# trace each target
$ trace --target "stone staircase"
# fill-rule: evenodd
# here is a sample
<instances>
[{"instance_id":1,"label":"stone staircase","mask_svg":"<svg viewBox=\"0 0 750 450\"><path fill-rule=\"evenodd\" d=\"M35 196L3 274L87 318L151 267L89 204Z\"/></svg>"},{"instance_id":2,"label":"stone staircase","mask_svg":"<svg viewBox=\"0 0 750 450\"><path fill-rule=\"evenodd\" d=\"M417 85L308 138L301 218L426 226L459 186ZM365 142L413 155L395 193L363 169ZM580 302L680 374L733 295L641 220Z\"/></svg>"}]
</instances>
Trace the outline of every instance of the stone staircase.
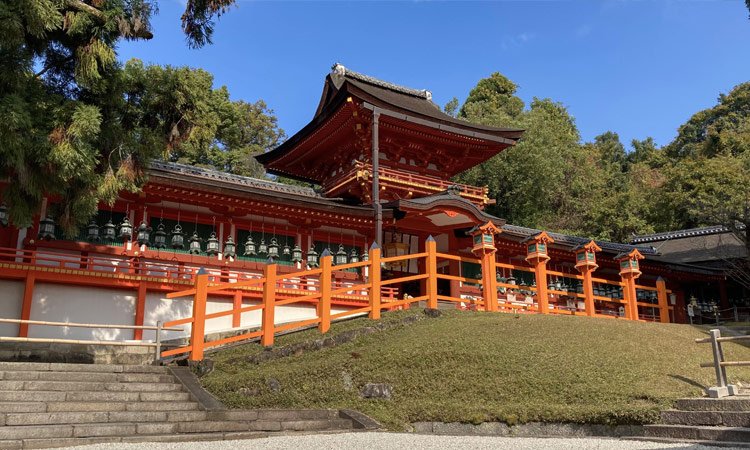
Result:
<instances>
[{"instance_id":1,"label":"stone staircase","mask_svg":"<svg viewBox=\"0 0 750 450\"><path fill-rule=\"evenodd\" d=\"M353 411L323 410L225 410L216 400L210 410L199 399L206 391L196 392L196 383L185 383L184 375L177 377L169 367L147 366L0 362L0 449L48 448L108 442L181 441L235 439L262 437L271 432L347 430L373 428L366 418Z\"/></svg>"},{"instance_id":2,"label":"stone staircase","mask_svg":"<svg viewBox=\"0 0 750 450\"><path fill-rule=\"evenodd\" d=\"M717 445L750 448L750 395L739 396L719 399L703 398L693 398L676 400L676 409L662 411L661 418L663 423L645 426L645 435L644 439L654 441L675 441L701 443L709 445Z\"/></svg>"}]
</instances>

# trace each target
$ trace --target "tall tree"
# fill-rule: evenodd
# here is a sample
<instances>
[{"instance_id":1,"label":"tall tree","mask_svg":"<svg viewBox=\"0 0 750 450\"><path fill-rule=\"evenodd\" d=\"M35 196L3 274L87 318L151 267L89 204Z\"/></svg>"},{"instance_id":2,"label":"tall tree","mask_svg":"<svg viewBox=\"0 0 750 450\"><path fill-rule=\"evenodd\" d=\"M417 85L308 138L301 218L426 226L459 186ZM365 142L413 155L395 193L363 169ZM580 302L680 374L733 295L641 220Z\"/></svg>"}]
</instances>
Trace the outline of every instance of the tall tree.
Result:
<instances>
[{"instance_id":1,"label":"tall tree","mask_svg":"<svg viewBox=\"0 0 750 450\"><path fill-rule=\"evenodd\" d=\"M58 203L57 222L70 234L92 214L100 200L113 201L115 193L123 188L133 190L143 183L143 168L147 162L166 150L158 145L168 141L173 148L184 138L184 134L176 135L172 129L156 128L135 110L141 87L134 84L116 60L115 46L122 39L150 39L152 35L150 20L157 6L157 0L46 0L20 1L2 0L0 4L0 117L0 177L11 180L2 200L8 205L12 223L21 227L29 225L45 194L54 197ZM198 46L210 42L214 21L235 0L188 0L182 21L189 45Z\"/></svg>"}]
</instances>

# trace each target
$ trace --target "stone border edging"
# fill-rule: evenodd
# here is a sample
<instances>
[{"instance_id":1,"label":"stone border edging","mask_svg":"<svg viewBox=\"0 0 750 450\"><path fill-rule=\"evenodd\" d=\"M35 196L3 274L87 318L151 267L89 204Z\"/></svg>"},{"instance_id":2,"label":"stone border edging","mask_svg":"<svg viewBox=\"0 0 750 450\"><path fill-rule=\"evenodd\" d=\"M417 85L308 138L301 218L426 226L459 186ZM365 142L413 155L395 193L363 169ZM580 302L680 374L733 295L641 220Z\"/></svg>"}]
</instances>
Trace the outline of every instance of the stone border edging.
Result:
<instances>
[{"instance_id":1,"label":"stone border edging","mask_svg":"<svg viewBox=\"0 0 750 450\"><path fill-rule=\"evenodd\" d=\"M227 409L223 403L203 388L195 375L188 366L167 366L170 372L188 391L191 395L200 405L202 410L211 411L219 411Z\"/></svg>"},{"instance_id":2,"label":"stone border edging","mask_svg":"<svg viewBox=\"0 0 750 450\"><path fill-rule=\"evenodd\" d=\"M476 424L453 422L449 423L439 422L416 422L411 424L415 433L424 434L467 436L499 436L522 437L589 437L593 436L604 437L637 437L644 436L646 430L640 425L613 425L565 423L554 423L532 422L512 426L502 422L485 422L475 425Z\"/></svg>"},{"instance_id":3,"label":"stone border edging","mask_svg":"<svg viewBox=\"0 0 750 450\"><path fill-rule=\"evenodd\" d=\"M364 414L358 411L346 409L339 409L339 415L341 418L348 419L352 421L355 429L361 429L370 431L373 430L377 430L381 428L381 424L375 420Z\"/></svg>"}]
</instances>

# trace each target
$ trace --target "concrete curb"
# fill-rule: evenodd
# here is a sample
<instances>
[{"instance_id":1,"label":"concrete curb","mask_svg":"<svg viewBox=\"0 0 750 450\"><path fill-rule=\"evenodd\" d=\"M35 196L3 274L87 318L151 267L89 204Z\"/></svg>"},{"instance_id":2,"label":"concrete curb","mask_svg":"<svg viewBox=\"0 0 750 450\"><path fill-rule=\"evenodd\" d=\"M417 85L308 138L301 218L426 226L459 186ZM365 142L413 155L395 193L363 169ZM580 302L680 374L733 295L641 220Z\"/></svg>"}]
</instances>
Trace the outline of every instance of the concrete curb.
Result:
<instances>
[{"instance_id":1,"label":"concrete curb","mask_svg":"<svg viewBox=\"0 0 750 450\"><path fill-rule=\"evenodd\" d=\"M436 422L417 422L412 424L414 432L418 434L452 435L457 436L496 436L519 437L609 437L637 437L644 436L645 430L643 426L637 425L607 425L564 423L549 423L533 422L516 425L510 425L500 422L487 422L476 424L454 422L450 423Z\"/></svg>"},{"instance_id":2,"label":"concrete curb","mask_svg":"<svg viewBox=\"0 0 750 450\"><path fill-rule=\"evenodd\" d=\"M222 411L228 409L219 400L203 388L197 378L192 372L189 367L179 366L167 366L170 372L188 391L194 400L197 401L202 409L208 411Z\"/></svg>"}]
</instances>

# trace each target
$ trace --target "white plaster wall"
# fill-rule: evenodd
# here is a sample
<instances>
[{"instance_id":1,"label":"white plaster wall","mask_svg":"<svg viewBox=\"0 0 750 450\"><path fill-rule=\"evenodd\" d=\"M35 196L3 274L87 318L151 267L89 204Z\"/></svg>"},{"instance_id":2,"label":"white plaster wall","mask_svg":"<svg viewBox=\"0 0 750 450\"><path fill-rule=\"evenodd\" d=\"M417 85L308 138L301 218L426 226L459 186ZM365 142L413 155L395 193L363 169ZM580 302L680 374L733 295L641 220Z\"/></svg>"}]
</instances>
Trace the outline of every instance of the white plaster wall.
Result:
<instances>
[{"instance_id":1,"label":"white plaster wall","mask_svg":"<svg viewBox=\"0 0 750 450\"><path fill-rule=\"evenodd\" d=\"M134 323L136 292L134 291L73 286L45 283L37 283L34 290L30 320L126 325ZM84 328L31 325L29 329L29 337L98 340L129 340L133 338L133 330Z\"/></svg>"},{"instance_id":2,"label":"white plaster wall","mask_svg":"<svg viewBox=\"0 0 750 450\"><path fill-rule=\"evenodd\" d=\"M0 280L0 318L17 319L21 318L22 305L24 288L24 282L7 280ZM18 324L0 323L0 336L13 337L18 336Z\"/></svg>"}]
</instances>

